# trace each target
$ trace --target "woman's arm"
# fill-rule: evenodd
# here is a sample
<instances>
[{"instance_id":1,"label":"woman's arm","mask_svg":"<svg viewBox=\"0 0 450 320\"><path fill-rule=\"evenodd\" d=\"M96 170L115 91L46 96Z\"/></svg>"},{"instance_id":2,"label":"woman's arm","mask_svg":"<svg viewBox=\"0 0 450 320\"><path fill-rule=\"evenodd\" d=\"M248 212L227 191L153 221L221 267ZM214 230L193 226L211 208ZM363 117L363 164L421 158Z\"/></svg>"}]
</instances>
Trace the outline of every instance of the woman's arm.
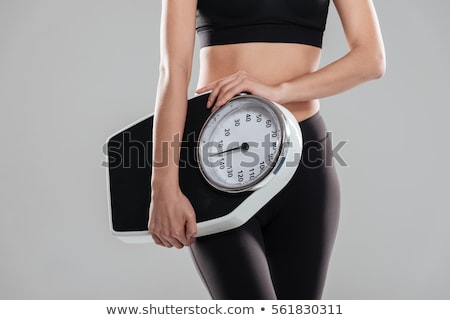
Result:
<instances>
[{"instance_id":1,"label":"woman's arm","mask_svg":"<svg viewBox=\"0 0 450 320\"><path fill-rule=\"evenodd\" d=\"M187 109L187 92L191 74L195 35L195 23L197 0L163 0L162 4L160 46L160 72L154 117L153 138L153 160L151 185L152 189L152 199L150 209L149 230L155 243L168 247L174 246L178 248L189 245L194 241L192 237L196 231L195 213L189 201L182 193L179 187L178 168L181 141L184 129Z\"/></svg>"},{"instance_id":2,"label":"woman's arm","mask_svg":"<svg viewBox=\"0 0 450 320\"><path fill-rule=\"evenodd\" d=\"M280 89L281 94L284 98L281 103L286 103L298 101L307 101L337 94L352 88L364 82L382 77L385 71L385 55L384 46L376 13L373 5L372 0L334 0L335 5L341 19L344 31L350 51L342 58L324 67L317 71L291 81L281 84Z\"/></svg>"},{"instance_id":3,"label":"woman's arm","mask_svg":"<svg viewBox=\"0 0 450 320\"><path fill-rule=\"evenodd\" d=\"M375 9L371 0L333 0L340 16L350 51L344 56L336 61L314 72L290 80L275 86L268 86L250 77L246 72L242 71L198 89L198 93L212 90L208 107L218 108L237 94L244 91L263 96L281 104L285 104L313 100L337 94L347 90L369 80L381 77L385 70L385 55L383 42Z\"/></svg>"}]
</instances>

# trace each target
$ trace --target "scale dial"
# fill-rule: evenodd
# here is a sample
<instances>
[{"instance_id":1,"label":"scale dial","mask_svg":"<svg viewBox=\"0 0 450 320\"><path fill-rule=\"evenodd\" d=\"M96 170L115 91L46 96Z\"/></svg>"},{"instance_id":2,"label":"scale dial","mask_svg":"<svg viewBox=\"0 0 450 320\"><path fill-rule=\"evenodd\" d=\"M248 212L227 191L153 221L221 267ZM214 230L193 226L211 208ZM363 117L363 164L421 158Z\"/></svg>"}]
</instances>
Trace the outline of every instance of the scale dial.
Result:
<instances>
[{"instance_id":1,"label":"scale dial","mask_svg":"<svg viewBox=\"0 0 450 320\"><path fill-rule=\"evenodd\" d=\"M243 94L236 97L210 115L202 129L198 140L197 157L200 170L204 177L213 187L226 192L239 192L253 190L265 184L269 175L283 158L283 147L286 137L286 119L275 103L257 96Z\"/></svg>"}]
</instances>

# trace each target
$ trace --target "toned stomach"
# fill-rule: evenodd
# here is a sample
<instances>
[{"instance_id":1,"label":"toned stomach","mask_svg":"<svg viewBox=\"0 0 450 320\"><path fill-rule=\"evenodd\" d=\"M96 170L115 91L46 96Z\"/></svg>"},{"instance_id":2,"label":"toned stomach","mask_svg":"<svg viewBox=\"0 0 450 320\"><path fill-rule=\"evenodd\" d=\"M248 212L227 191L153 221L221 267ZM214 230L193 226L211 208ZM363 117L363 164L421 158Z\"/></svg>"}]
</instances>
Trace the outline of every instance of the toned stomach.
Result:
<instances>
[{"instance_id":1,"label":"toned stomach","mask_svg":"<svg viewBox=\"0 0 450 320\"><path fill-rule=\"evenodd\" d=\"M200 66L199 77L197 86L201 87L209 83L232 74L240 70L246 71L252 77L267 85L276 85L317 70L321 52L320 48L299 44L275 43L244 43L238 44L204 47L200 51ZM319 110L319 100L308 101L286 104L284 106L293 113L298 122L310 117Z\"/></svg>"}]
</instances>

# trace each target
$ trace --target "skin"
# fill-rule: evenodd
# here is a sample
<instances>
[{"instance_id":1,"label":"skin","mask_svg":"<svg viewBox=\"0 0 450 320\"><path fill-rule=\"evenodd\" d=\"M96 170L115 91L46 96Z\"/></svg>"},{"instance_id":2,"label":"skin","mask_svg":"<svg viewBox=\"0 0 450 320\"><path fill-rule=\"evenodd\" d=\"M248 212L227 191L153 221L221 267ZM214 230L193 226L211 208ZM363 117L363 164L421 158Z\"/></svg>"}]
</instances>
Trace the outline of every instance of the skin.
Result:
<instances>
[{"instance_id":1,"label":"skin","mask_svg":"<svg viewBox=\"0 0 450 320\"><path fill-rule=\"evenodd\" d=\"M376 13L371 0L333 0L340 17L349 48L347 54L330 64L318 69L320 58L321 48L300 44L276 43L246 43L205 47L200 50L200 68L197 90L198 94L211 91L207 107L213 111L222 106L235 95L244 91L267 98L283 105L291 111L299 122L316 113L320 108L319 99L341 93L369 80L380 78L385 73L385 56L384 47ZM160 73L154 118L154 162L169 160L167 166L153 167L152 178L152 197L148 227L155 243L167 247L183 248L195 242L196 224L194 211L189 201L180 190L178 178L179 138L184 129L187 105L187 91L191 73L195 34L195 23L197 0L163 0L161 20L161 50ZM163 151L162 144L168 141L173 142L172 147Z\"/></svg>"}]
</instances>

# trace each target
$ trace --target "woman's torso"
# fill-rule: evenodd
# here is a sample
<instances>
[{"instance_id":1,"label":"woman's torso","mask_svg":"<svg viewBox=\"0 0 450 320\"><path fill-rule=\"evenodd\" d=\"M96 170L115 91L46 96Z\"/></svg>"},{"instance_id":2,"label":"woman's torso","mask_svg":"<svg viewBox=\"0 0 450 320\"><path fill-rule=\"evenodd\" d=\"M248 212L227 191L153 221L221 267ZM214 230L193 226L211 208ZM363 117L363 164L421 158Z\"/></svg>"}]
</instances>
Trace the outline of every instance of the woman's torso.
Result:
<instances>
[{"instance_id":1,"label":"woman's torso","mask_svg":"<svg viewBox=\"0 0 450 320\"><path fill-rule=\"evenodd\" d=\"M276 85L315 71L318 67L321 52L320 48L308 45L287 43L272 43L251 42L246 43L212 46L203 47L200 51L200 69L197 87L201 87L209 83L232 74L240 70L246 71L252 77L267 85ZM319 109L319 100L308 101L288 104L284 106L292 112L299 122L315 114Z\"/></svg>"}]
</instances>

